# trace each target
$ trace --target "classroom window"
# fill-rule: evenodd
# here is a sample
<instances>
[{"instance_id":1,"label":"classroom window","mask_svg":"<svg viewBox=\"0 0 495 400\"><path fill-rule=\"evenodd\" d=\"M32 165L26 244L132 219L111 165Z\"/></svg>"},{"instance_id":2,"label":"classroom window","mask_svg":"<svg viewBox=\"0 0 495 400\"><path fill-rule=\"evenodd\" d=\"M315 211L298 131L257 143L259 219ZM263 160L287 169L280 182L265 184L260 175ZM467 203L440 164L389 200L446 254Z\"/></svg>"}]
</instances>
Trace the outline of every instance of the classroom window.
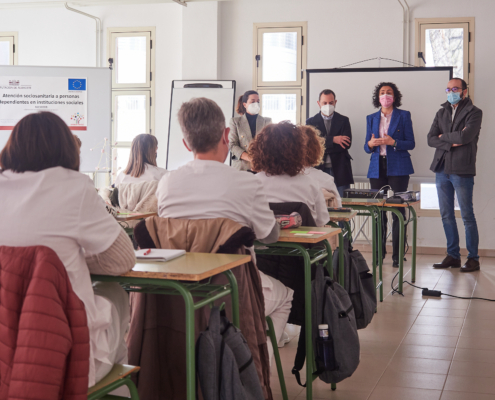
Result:
<instances>
[{"instance_id":1,"label":"classroom window","mask_svg":"<svg viewBox=\"0 0 495 400\"><path fill-rule=\"evenodd\" d=\"M273 123L277 123L283 121L291 121L294 125L298 123L300 116L300 109L297 105L301 103L301 94L300 90L259 90L260 98L261 114L265 117L271 118Z\"/></svg>"},{"instance_id":2,"label":"classroom window","mask_svg":"<svg viewBox=\"0 0 495 400\"><path fill-rule=\"evenodd\" d=\"M118 169L112 173L113 179L127 164L130 153L130 146L136 135L144 133L154 134L154 64L155 56L153 42L155 35L155 28L151 27L144 28L108 28L108 56L113 59L112 88L112 126L113 170Z\"/></svg>"},{"instance_id":3,"label":"classroom window","mask_svg":"<svg viewBox=\"0 0 495 400\"><path fill-rule=\"evenodd\" d=\"M462 78L468 83L470 94L473 95L474 51L474 18L463 18L461 19L426 19L416 20L417 36L417 42L416 44L418 55L417 65L429 67L438 66L453 66L453 76ZM421 54L425 61L420 57Z\"/></svg>"},{"instance_id":4,"label":"classroom window","mask_svg":"<svg viewBox=\"0 0 495 400\"><path fill-rule=\"evenodd\" d=\"M17 33L15 32L3 32L5 33L0 32L0 65L17 65Z\"/></svg>"},{"instance_id":5,"label":"classroom window","mask_svg":"<svg viewBox=\"0 0 495 400\"><path fill-rule=\"evenodd\" d=\"M149 132L149 113L150 91L113 91L113 102L114 130L113 134L116 145L122 144L129 145L136 135Z\"/></svg>"},{"instance_id":6,"label":"classroom window","mask_svg":"<svg viewBox=\"0 0 495 400\"><path fill-rule=\"evenodd\" d=\"M273 122L288 120L294 123L299 123L303 117L303 99L301 94L305 87L305 82L303 71L306 67L306 47L305 38L308 24L302 21L297 23L260 23L254 24L254 53L253 57L254 67L253 88L263 94L261 99L262 115L272 118Z\"/></svg>"}]
</instances>

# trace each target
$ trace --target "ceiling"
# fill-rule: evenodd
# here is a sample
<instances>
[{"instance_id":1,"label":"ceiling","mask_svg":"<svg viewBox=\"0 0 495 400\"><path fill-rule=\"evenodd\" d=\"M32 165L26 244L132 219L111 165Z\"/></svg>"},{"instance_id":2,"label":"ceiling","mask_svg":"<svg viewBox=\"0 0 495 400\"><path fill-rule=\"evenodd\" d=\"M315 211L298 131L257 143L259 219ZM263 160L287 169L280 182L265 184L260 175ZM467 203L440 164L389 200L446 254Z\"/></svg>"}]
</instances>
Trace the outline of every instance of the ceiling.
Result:
<instances>
[{"instance_id":1,"label":"ceiling","mask_svg":"<svg viewBox=\"0 0 495 400\"><path fill-rule=\"evenodd\" d=\"M19 8L42 7L59 7L64 5L65 1L55 0L0 0L0 8ZM142 4L165 3L172 3L174 0L75 0L67 2L71 6L114 5L129 4ZM184 0L188 3L202 1L212 1L210 0ZM219 0L222 1L229 1L227 0Z\"/></svg>"}]
</instances>

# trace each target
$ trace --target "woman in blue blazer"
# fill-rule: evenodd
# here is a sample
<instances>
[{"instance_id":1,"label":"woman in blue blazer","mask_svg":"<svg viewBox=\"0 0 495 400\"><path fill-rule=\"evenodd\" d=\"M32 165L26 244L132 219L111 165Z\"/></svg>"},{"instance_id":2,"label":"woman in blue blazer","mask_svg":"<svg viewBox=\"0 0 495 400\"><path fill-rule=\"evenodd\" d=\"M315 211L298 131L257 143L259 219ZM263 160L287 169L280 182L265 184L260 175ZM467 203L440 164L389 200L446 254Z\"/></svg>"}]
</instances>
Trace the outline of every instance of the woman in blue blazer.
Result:
<instances>
[{"instance_id":1,"label":"woman in blue blazer","mask_svg":"<svg viewBox=\"0 0 495 400\"><path fill-rule=\"evenodd\" d=\"M378 112L367 116L367 130L364 150L371 155L368 176L372 189L390 189L396 192L407 191L410 175L414 173L410 155L408 150L414 150L415 144L410 111L400 110L402 95L396 85L390 82L383 82L375 87L372 101L375 108L381 108ZM393 230L392 234L393 244L393 267L398 267L399 261L399 232L400 226L397 216L393 214ZM386 252L385 240L387 236L387 220L386 213L382 212L383 258ZM405 216L405 208L400 208L401 213Z\"/></svg>"}]
</instances>

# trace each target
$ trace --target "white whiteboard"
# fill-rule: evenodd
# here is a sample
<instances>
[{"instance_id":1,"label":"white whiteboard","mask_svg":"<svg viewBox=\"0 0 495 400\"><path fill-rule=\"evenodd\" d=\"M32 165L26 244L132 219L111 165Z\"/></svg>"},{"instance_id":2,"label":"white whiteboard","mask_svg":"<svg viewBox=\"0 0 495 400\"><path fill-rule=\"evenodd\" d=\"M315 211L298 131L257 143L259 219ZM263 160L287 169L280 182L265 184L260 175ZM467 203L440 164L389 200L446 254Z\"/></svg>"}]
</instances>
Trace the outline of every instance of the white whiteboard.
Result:
<instances>
[{"instance_id":1,"label":"white whiteboard","mask_svg":"<svg viewBox=\"0 0 495 400\"><path fill-rule=\"evenodd\" d=\"M235 93L236 81L178 81L176 80L172 82L172 90L170 114L168 143L167 154L167 170L174 170L192 160L194 155L186 149L183 143L183 135L177 118L178 112L183 103L189 101L194 98L204 97L212 100L216 102L222 110L226 119L226 125L228 128L230 120L234 115ZM223 88L202 88L198 87L192 88L184 87L189 84L219 85ZM230 153L226 160L226 164L230 164Z\"/></svg>"},{"instance_id":2,"label":"white whiteboard","mask_svg":"<svg viewBox=\"0 0 495 400\"><path fill-rule=\"evenodd\" d=\"M350 118L353 140L350 152L353 159L352 164L354 178L365 178L368 172L370 157L364 150L364 145L366 133L366 116L379 111L372 106L372 96L375 86L381 82L392 82L396 84L402 94L402 105L400 109L411 111L416 146L414 150L410 151L415 174L411 176L412 180L416 178L433 177L433 173L429 169L435 150L427 145L427 136L436 113L447 99L445 89L452 73L452 67L436 67L432 68L382 68L307 70L307 77L307 118L319 113L319 108L317 102L319 93L324 89L330 89L335 92L337 101L336 111Z\"/></svg>"},{"instance_id":3,"label":"white whiteboard","mask_svg":"<svg viewBox=\"0 0 495 400\"><path fill-rule=\"evenodd\" d=\"M111 154L110 150L111 138L111 87L112 77L110 68L80 67L55 67L33 66L0 66L0 75L7 76L52 77L85 77L87 81L87 99L88 103L87 130L73 132L82 140L80 172L107 172L111 166ZM5 145L12 131L0 131L0 152Z\"/></svg>"}]
</instances>

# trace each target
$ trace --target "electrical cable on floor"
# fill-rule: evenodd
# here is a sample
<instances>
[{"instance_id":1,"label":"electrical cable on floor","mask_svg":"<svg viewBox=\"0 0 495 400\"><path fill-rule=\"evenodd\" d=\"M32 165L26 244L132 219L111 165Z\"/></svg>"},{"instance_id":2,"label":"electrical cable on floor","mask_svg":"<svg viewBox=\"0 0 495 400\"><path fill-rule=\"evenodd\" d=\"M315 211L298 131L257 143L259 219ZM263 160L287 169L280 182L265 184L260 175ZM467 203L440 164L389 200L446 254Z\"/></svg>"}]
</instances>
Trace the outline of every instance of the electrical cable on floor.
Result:
<instances>
[{"instance_id":1,"label":"electrical cable on floor","mask_svg":"<svg viewBox=\"0 0 495 400\"><path fill-rule=\"evenodd\" d=\"M424 292L432 293L431 297L449 296L449 297L468 300L481 300L486 301L495 302L495 299L490 299L478 297L467 297L457 296L445 293L440 292L442 291L429 290L428 288L424 287L420 287L411 283L407 281L403 281L403 283L406 283L411 286L420 289ZM391 284L392 291L392 295L396 293L401 294L404 298L404 294L398 291L398 290L394 288L393 283L399 272L397 272L393 278Z\"/></svg>"}]
</instances>

